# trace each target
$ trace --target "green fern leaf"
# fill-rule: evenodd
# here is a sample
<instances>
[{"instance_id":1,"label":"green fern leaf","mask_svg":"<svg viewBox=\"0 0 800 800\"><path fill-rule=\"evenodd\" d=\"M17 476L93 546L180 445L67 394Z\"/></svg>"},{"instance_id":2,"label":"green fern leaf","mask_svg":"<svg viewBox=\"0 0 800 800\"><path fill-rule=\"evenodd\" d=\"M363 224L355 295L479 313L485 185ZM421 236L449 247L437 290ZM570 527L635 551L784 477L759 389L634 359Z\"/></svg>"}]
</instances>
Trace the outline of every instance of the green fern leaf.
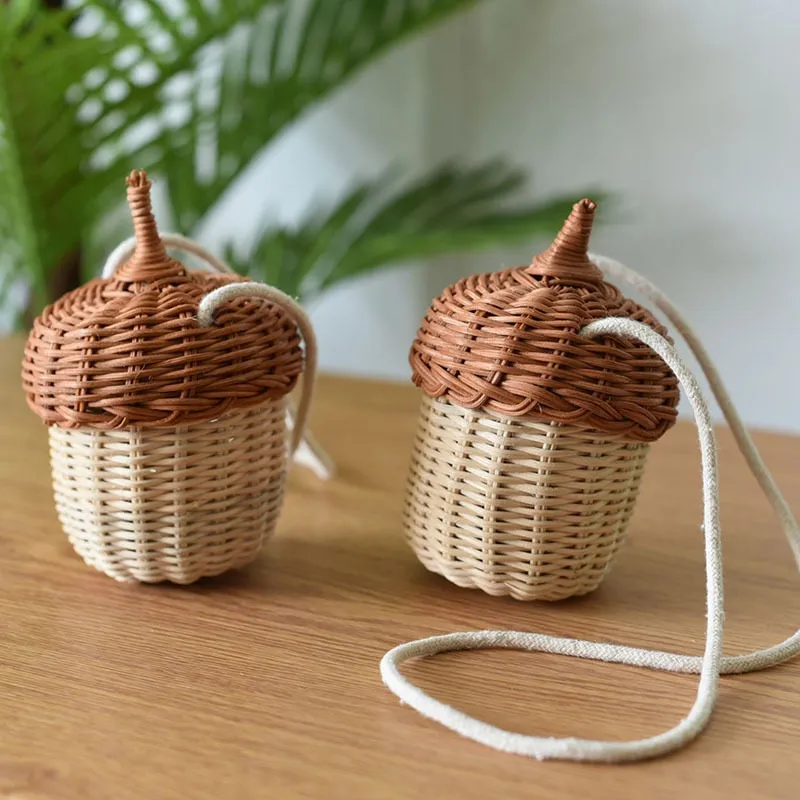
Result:
<instances>
[{"instance_id":1,"label":"green fern leaf","mask_svg":"<svg viewBox=\"0 0 800 800\"><path fill-rule=\"evenodd\" d=\"M66 11L43 10L37 0L10 0L0 6L0 265L0 302L24 278L35 289L34 310L48 300L52 272L64 257L87 242L96 250L98 224L119 206L123 179L133 165L164 177L175 222L186 233L194 232L270 142L303 114L394 45L478 0L182 0L179 4L157 0L78 0ZM521 206L511 203L524 177L501 163L466 170L448 165L407 186L391 175L357 186L330 209L317 211L298 227L264 229L243 268L294 294L314 295L337 283L390 263L494 245L556 229L566 211L562 201L536 206ZM232 257L241 262L235 242L229 245ZM99 265L89 263L84 274L92 274Z\"/></svg>"},{"instance_id":2,"label":"green fern leaf","mask_svg":"<svg viewBox=\"0 0 800 800\"><path fill-rule=\"evenodd\" d=\"M169 105L183 120L175 125L163 116L151 119L148 141L125 148L116 137L100 132L94 144L103 154L104 168L116 172L131 162L161 170L166 175L175 218L183 230L193 231L234 182L273 139L304 112L393 45L450 14L474 4L477 0L364 0L296 2L285 0L237 2L235 16L225 11L235 4L220 3L214 12L207 9L187 34L181 20L149 14L149 38L170 40L170 53L142 45L138 31L127 31L124 16L110 0L93 0L92 7L102 7L106 20L113 20L119 31L118 46L139 48L139 71L143 64L151 67L153 78L146 86L133 86L125 99L104 105L104 114L138 121L146 107ZM140 0L138 4L151 9L159 0ZM213 42L214 48L198 48L198 41ZM115 78L126 77L117 70Z\"/></svg>"},{"instance_id":3,"label":"green fern leaf","mask_svg":"<svg viewBox=\"0 0 800 800\"><path fill-rule=\"evenodd\" d=\"M88 219L92 218L100 184L84 171L90 155L81 137L81 124L65 105L65 99L76 80L105 56L106 44L97 37L75 38L68 29L74 12L45 12L24 2L14 2L7 8L0 27L0 234L4 251L2 269L8 275L26 276L31 282L35 295L35 307L40 308L48 298L48 279L53 267L79 242Z\"/></svg>"},{"instance_id":4,"label":"green fern leaf","mask_svg":"<svg viewBox=\"0 0 800 800\"><path fill-rule=\"evenodd\" d=\"M505 212L502 205L509 203L523 183L522 173L500 162L493 162L467 169L452 165L443 167L406 186L398 185L384 177L355 186L332 208L312 214L298 227L271 226L264 229L246 256L238 255L232 242L228 244L227 254L239 271L272 284L296 296L310 299L336 284L391 264L461 252L470 252L529 240L538 235L553 235L564 222L576 198L553 198L540 204L517 205ZM593 196L599 200L603 196L596 191Z\"/></svg>"}]
</instances>

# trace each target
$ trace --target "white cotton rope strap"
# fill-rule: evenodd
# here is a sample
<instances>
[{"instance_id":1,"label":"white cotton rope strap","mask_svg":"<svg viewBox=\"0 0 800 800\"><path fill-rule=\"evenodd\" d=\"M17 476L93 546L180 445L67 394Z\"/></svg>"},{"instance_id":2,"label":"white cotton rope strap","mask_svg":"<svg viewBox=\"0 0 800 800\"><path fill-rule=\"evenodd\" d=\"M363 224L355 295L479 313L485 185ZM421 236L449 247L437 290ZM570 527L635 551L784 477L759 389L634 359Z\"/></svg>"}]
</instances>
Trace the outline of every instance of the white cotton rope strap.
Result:
<instances>
[{"instance_id":1,"label":"white cotton rope strap","mask_svg":"<svg viewBox=\"0 0 800 800\"><path fill-rule=\"evenodd\" d=\"M305 344L305 364L302 393L294 418L294 422L288 455L292 457L302 441L312 399L317 369L317 350L316 337L310 321L304 310L295 300L276 288L265 284L254 282L230 283L206 294L199 304L197 318L200 326L207 327L213 323L214 314L221 304L237 298L248 297L259 297L270 301L286 310L299 329Z\"/></svg>"},{"instance_id":2,"label":"white cotton rope strap","mask_svg":"<svg viewBox=\"0 0 800 800\"><path fill-rule=\"evenodd\" d=\"M505 631L472 631L425 638L395 647L383 657L380 668L383 681L394 694L423 715L471 739L499 750L542 760L552 759L589 762L621 762L642 760L663 755L685 746L703 731L714 708L720 675L760 670L788 660L800 652L800 631L774 647L746 654L722 657L724 613L721 535L718 509L717 449L709 411L696 380L669 342L645 324L624 318L606 318L587 325L582 332L586 336L612 335L637 338L656 352L675 373L688 398L696 420L702 461L707 604L706 644L702 657L525 632ZM445 651L499 648L542 652L681 673L699 673L700 679L694 704L686 717L673 728L651 737L629 741L609 741L531 736L504 730L476 719L428 695L402 675L398 667L409 658L431 656ZM654 301L684 337L697 358L750 467L777 514L800 569L800 528L760 457L710 359L688 324L660 290L634 271L614 260L592 255L592 260L608 276L626 281Z\"/></svg>"},{"instance_id":3,"label":"white cotton rope strap","mask_svg":"<svg viewBox=\"0 0 800 800\"><path fill-rule=\"evenodd\" d=\"M211 291L203 297L198 307L197 321L200 326L207 327L213 324L215 311L225 302L242 297L256 297L265 299L283 308L297 325L305 345L305 365L301 398L293 418L292 435L289 447L289 458L293 456L302 442L314 391L317 371L318 350L315 332L305 311L293 298L274 287L259 282L230 283ZM231 267L197 242L178 234L164 234L160 236L165 247L175 247L197 256L207 271L228 274L236 274ZM130 237L117 246L108 256L101 274L102 278L110 278L120 266L131 258L135 250L136 242L135 237Z\"/></svg>"}]
</instances>

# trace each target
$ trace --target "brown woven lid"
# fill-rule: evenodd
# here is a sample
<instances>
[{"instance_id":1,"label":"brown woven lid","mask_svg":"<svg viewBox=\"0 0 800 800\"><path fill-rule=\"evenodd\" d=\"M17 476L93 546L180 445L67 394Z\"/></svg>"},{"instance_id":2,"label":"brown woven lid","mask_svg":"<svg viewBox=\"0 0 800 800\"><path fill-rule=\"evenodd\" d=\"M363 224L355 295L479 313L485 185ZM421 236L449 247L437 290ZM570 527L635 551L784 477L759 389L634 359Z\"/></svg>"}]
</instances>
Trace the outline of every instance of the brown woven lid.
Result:
<instances>
[{"instance_id":1,"label":"brown woven lid","mask_svg":"<svg viewBox=\"0 0 800 800\"><path fill-rule=\"evenodd\" d=\"M229 409L247 406L284 395L292 389L304 365L297 326L285 309L264 299L242 298L226 302L216 313L213 325L200 327L196 318L199 301L211 290L245 278L187 270L183 264L169 257L157 231L150 204L150 183L144 171L129 175L127 192L136 234L135 254L108 279L96 279L58 299L36 319L26 345L23 366L23 385L29 405L46 423L66 427L116 428L173 426L214 417Z\"/></svg>"},{"instance_id":2,"label":"brown woven lid","mask_svg":"<svg viewBox=\"0 0 800 800\"><path fill-rule=\"evenodd\" d=\"M606 337L591 339L578 333L590 321L611 316L633 318L666 335L666 331L650 313L603 280L601 271L588 259L588 245L596 204L584 199L576 205L550 248L534 258L530 266L471 276L447 288L427 312L410 351L414 383L432 397L444 397L463 407L491 409L512 416L524 415L545 421L579 425L605 433L620 433L634 441L654 441L675 422L679 383L671 371L651 349L635 340Z\"/></svg>"}]
</instances>

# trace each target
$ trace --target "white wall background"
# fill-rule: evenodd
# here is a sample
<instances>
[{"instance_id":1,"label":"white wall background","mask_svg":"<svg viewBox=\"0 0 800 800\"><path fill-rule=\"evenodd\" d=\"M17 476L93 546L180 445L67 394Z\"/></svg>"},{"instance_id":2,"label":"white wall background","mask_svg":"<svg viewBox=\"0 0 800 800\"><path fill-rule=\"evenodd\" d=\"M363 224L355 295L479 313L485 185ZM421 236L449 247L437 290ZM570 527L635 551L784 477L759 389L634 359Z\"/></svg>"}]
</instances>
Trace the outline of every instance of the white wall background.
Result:
<instances>
[{"instance_id":1,"label":"white wall background","mask_svg":"<svg viewBox=\"0 0 800 800\"><path fill-rule=\"evenodd\" d=\"M800 106L797 89L800 78L800 4L791 0L727 0L725 4L690 0L581 0L536 2L501 0L485 3L466 22L479 43L469 83L474 121L468 154L476 158L501 152L532 169L537 196L597 184L617 194L616 222L598 230L592 247L642 271L668 293L693 323L715 359L743 415L752 425L800 431L800 253L796 246L800 200Z\"/></svg>"},{"instance_id":2,"label":"white wall background","mask_svg":"<svg viewBox=\"0 0 800 800\"><path fill-rule=\"evenodd\" d=\"M267 194L274 214L289 220L311 203L342 191L353 174L373 174L399 159L415 170L456 153L477 161L501 153L530 169L536 198L596 184L618 196L613 219L596 233L593 248L632 265L661 285L694 323L718 364L747 422L762 427L800 430L800 254L795 246L800 200L800 47L800 4L792 0L729 0L724 4L691 0L539 0L488 0L471 12L449 22L425 40L403 46L302 123L271 151L247 188L257 214ZM426 268L413 265L342 287L312 310L322 343L322 364L331 370L405 379L407 351L418 322L432 295L460 275L527 261L545 242L531 242L530 249L451 260ZM243 221L240 203L219 216L218 229Z\"/></svg>"}]
</instances>

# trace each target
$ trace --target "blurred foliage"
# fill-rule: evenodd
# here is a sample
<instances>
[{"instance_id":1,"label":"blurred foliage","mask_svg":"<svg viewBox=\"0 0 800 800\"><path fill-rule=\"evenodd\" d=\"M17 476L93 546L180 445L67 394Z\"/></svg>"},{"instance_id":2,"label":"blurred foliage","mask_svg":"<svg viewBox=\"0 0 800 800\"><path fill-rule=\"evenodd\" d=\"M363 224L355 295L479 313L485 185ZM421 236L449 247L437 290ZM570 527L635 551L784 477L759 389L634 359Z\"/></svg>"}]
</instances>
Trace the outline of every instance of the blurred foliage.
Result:
<instances>
[{"instance_id":1,"label":"blurred foliage","mask_svg":"<svg viewBox=\"0 0 800 800\"><path fill-rule=\"evenodd\" d=\"M16 304L17 322L40 309L71 282L95 274L100 265L81 257L119 206L125 177L132 167L148 169L164 188L174 222L184 232L193 236L269 144L297 118L399 42L420 33L447 16L476 4L476 0L84 0L50 10L34 0L11 0L0 8L0 307ZM522 205L514 199L524 182L524 173L505 163L476 165L446 165L412 182L390 175L355 185L330 208L316 209L297 225L266 224L243 252L241 242L229 241L222 246L236 268L307 299L339 282L395 262L504 244L557 230L570 205L564 198L537 205ZM74 274L64 287L63 272L72 262Z\"/></svg>"}]
</instances>

